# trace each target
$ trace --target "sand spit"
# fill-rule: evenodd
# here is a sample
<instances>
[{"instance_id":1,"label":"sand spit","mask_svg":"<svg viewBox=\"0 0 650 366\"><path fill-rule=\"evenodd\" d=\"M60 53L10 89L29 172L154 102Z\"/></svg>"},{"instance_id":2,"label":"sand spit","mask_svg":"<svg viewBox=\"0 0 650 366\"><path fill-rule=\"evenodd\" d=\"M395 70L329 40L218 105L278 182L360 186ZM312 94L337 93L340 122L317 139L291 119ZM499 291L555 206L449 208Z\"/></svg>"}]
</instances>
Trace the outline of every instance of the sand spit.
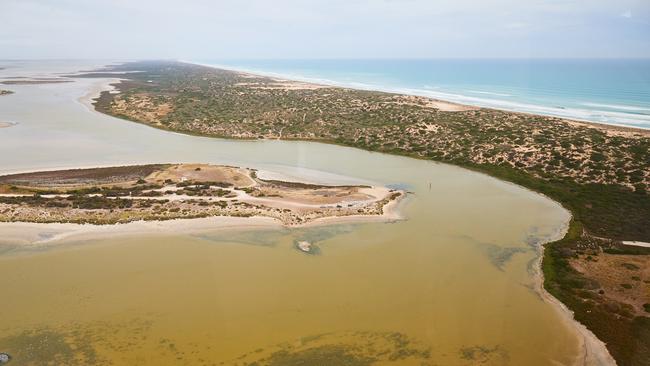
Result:
<instances>
[{"instance_id":1,"label":"sand spit","mask_svg":"<svg viewBox=\"0 0 650 366\"><path fill-rule=\"evenodd\" d=\"M90 112L98 113L93 104L95 99L99 97L102 92L106 91L110 93L116 93L117 91L113 84L119 83L123 79L115 78L107 78L105 79L101 79L91 84L84 95L77 99L78 102L87 107Z\"/></svg>"},{"instance_id":2,"label":"sand spit","mask_svg":"<svg viewBox=\"0 0 650 366\"><path fill-rule=\"evenodd\" d=\"M270 217L259 216L247 217L237 217L219 216L213 217L159 221L138 221L121 224L100 225L88 224L60 223L0 222L0 230L3 234L0 244L17 244L21 246L41 246L62 244L74 241L93 240L108 238L147 235L162 235L195 234L211 232L218 230L240 230L279 229L283 227L280 221ZM396 200L386 205L384 214L379 216L354 216L321 218L293 227L300 228L349 223L393 222L404 218L396 211L400 203Z\"/></svg>"},{"instance_id":3,"label":"sand spit","mask_svg":"<svg viewBox=\"0 0 650 366\"><path fill-rule=\"evenodd\" d=\"M103 233L104 226L129 233L156 233L162 222L206 218L214 218L209 227L220 227L223 221L229 226L258 226L262 218L264 225L269 219L278 226L303 227L315 222L319 224L358 221L392 221L399 218L394 207L406 194L386 187L362 185L326 185L277 180L265 180L257 177L255 170L237 167L202 164L159 164L36 172L0 176L0 221L9 224L0 227L11 231L11 223L39 223L46 226L35 226L37 233L13 239L31 244L63 239L69 235ZM187 224L190 231L206 229L204 225ZM133 227L127 223L143 222ZM48 228L56 228L51 235ZM61 223L68 226L49 225Z\"/></svg>"}]
</instances>

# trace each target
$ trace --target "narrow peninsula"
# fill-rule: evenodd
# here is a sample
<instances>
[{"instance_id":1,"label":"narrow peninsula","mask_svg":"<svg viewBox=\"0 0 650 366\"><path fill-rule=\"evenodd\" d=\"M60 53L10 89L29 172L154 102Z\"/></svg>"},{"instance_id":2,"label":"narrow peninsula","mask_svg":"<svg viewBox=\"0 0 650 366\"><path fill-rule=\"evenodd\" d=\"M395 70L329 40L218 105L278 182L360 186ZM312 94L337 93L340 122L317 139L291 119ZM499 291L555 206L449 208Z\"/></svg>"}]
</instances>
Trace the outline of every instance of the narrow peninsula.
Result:
<instances>
[{"instance_id":1,"label":"narrow peninsula","mask_svg":"<svg viewBox=\"0 0 650 366\"><path fill-rule=\"evenodd\" d=\"M0 222L72 223L97 225L123 223L144 220L158 220L185 219L218 216L245 217L271 217L286 226L298 226L323 218L370 216L381 216L385 214L386 206L404 196L405 192L382 187L355 185L328 186L276 180L265 180L258 177L255 170L236 167L201 164L164 164L156 165L131 166L39 172L0 176Z\"/></svg>"}]
</instances>

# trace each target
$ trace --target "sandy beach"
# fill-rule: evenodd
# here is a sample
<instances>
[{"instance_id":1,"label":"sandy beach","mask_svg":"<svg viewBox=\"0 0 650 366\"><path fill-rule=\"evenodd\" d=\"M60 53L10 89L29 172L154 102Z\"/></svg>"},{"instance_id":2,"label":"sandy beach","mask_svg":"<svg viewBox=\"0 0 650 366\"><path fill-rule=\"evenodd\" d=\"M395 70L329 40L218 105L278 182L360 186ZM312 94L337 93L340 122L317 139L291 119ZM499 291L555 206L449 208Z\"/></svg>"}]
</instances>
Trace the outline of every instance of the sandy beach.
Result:
<instances>
[{"instance_id":1,"label":"sandy beach","mask_svg":"<svg viewBox=\"0 0 650 366\"><path fill-rule=\"evenodd\" d=\"M402 90L398 90L375 88L357 88L348 86L342 83L330 82L316 82L308 80L292 79L272 73L254 72L230 66L208 64L184 60L178 60L180 62L217 69L232 71L244 76L251 78L265 77L275 80L279 84L273 88L290 90L295 89L343 88L346 89L355 89L377 91L392 93L396 93L408 97L419 97L428 99L427 106L445 112L457 112L481 109L494 110L498 110L526 115L537 116L542 116L561 119L579 126L592 128L604 131L608 134L614 136L634 137L640 134L646 136L650 135L650 129L633 127L630 126L604 122L597 122L585 119L549 116L536 113L501 108L480 106L437 98L425 97L414 94L410 94L406 93Z\"/></svg>"},{"instance_id":2,"label":"sandy beach","mask_svg":"<svg viewBox=\"0 0 650 366\"><path fill-rule=\"evenodd\" d=\"M99 79L91 84L93 85L87 89L84 95L77 99L77 101L87 107L89 111L96 113L100 113L95 110L93 105L94 99L99 97L103 91L114 92L116 88L112 84L120 82L123 79L115 78L109 78L105 79Z\"/></svg>"},{"instance_id":3,"label":"sandy beach","mask_svg":"<svg viewBox=\"0 0 650 366\"><path fill-rule=\"evenodd\" d=\"M201 66L237 72L242 77L254 79L260 77L269 78L277 83L275 84L257 88L254 83L246 83L240 85L254 88L267 89L298 90L311 90L325 88L338 88L355 89L335 83L319 83L311 81L294 80L265 73L256 73L235 68L223 66L218 66L190 61L180 60L180 62ZM480 107L432 98L427 98L428 102L427 107L436 109L447 112L457 112L477 109Z\"/></svg>"}]
</instances>

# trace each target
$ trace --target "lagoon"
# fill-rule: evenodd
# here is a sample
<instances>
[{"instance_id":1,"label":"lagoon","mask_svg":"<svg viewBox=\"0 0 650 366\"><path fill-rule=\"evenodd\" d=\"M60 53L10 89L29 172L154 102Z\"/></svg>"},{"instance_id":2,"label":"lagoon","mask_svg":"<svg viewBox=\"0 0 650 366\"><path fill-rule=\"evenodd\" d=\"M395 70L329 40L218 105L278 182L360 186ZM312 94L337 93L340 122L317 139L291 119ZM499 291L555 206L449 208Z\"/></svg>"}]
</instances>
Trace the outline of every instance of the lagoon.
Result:
<instances>
[{"instance_id":1,"label":"lagoon","mask_svg":"<svg viewBox=\"0 0 650 366\"><path fill-rule=\"evenodd\" d=\"M96 113L82 102L107 81L77 78L73 83L5 86L16 93L0 97L0 120L15 124L0 130L0 174L23 171L145 163L188 162L239 165L325 183L375 183L402 186L414 193L401 206L405 219L390 223L353 223L304 228L210 229L187 233L72 237L45 245L28 245L8 235L11 224L0 225L0 286L4 298L0 306L0 352L10 352L18 364L40 364L45 359L54 359L63 364L243 364L263 361L270 365L338 359L353 364L430 364L463 365L474 363L524 365L579 364L583 359L582 339L564 313L544 300L537 291L538 244L561 235L570 214L553 201L526 189L457 167L425 161L312 142L224 140L171 133ZM0 71L18 74L68 72L81 69L81 65L25 63ZM307 255L294 248L303 239L319 246L320 255Z\"/></svg>"}]
</instances>

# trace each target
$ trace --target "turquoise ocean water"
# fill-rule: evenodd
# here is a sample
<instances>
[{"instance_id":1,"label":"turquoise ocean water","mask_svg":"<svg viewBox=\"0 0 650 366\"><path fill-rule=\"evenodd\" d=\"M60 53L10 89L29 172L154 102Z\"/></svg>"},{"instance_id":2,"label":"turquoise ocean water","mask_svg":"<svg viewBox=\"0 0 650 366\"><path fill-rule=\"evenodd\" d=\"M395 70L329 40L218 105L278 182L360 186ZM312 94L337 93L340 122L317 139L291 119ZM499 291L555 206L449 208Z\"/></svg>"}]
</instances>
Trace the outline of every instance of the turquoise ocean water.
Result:
<instances>
[{"instance_id":1,"label":"turquoise ocean water","mask_svg":"<svg viewBox=\"0 0 650 366\"><path fill-rule=\"evenodd\" d=\"M642 128L650 129L650 60L452 60L363 60L193 60L198 63L280 77L365 89L388 91L418 95L479 106L526 112Z\"/></svg>"}]
</instances>

